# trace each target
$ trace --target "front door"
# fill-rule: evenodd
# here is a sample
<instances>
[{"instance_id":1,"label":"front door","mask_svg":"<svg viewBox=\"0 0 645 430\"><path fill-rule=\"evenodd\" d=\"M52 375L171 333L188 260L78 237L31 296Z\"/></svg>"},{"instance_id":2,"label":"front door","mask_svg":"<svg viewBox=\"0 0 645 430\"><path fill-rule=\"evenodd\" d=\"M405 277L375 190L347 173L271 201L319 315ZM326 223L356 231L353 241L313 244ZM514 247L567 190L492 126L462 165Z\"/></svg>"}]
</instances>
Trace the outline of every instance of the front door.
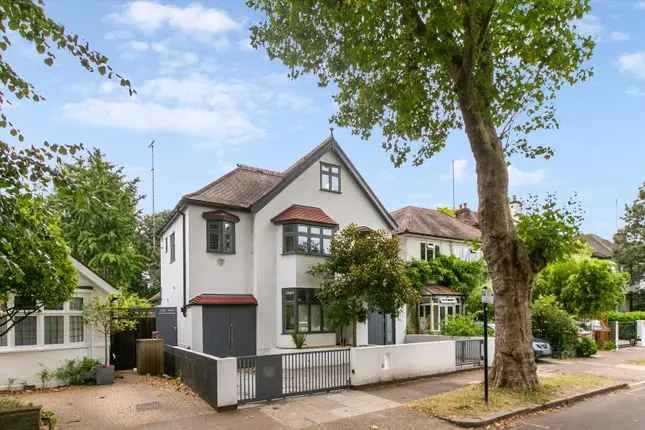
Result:
<instances>
[{"instance_id":1,"label":"front door","mask_svg":"<svg viewBox=\"0 0 645 430\"><path fill-rule=\"evenodd\" d=\"M395 344L395 322L391 315L386 315L382 313L373 312L368 315L368 343L371 345L378 345Z\"/></svg>"},{"instance_id":2,"label":"front door","mask_svg":"<svg viewBox=\"0 0 645 430\"><path fill-rule=\"evenodd\" d=\"M255 355L256 351L256 305L204 305L203 310L203 348L205 353L219 357Z\"/></svg>"}]
</instances>

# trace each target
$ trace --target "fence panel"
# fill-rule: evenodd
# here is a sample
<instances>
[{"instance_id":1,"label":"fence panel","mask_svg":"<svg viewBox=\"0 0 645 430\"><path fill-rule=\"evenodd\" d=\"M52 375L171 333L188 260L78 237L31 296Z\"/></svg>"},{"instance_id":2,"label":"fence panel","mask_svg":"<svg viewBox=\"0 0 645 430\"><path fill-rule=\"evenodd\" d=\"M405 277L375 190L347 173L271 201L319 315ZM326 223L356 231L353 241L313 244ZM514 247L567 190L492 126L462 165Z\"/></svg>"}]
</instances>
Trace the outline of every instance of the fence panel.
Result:
<instances>
[{"instance_id":1,"label":"fence panel","mask_svg":"<svg viewBox=\"0 0 645 430\"><path fill-rule=\"evenodd\" d=\"M471 339L467 340L457 340L455 345L456 355L456 366L471 365L478 365L483 363L483 339Z\"/></svg>"},{"instance_id":2,"label":"fence panel","mask_svg":"<svg viewBox=\"0 0 645 430\"><path fill-rule=\"evenodd\" d=\"M240 403L245 403L297 395L341 389L350 386L350 349L335 349L329 350L257 356L238 357L238 398Z\"/></svg>"},{"instance_id":3,"label":"fence panel","mask_svg":"<svg viewBox=\"0 0 645 430\"><path fill-rule=\"evenodd\" d=\"M638 339L637 332L637 322L635 321L618 322L614 321L610 321L609 324L611 333L610 336L610 340L616 342L616 346L620 348L623 347L635 346ZM618 333L616 336L616 329L618 329Z\"/></svg>"}]
</instances>

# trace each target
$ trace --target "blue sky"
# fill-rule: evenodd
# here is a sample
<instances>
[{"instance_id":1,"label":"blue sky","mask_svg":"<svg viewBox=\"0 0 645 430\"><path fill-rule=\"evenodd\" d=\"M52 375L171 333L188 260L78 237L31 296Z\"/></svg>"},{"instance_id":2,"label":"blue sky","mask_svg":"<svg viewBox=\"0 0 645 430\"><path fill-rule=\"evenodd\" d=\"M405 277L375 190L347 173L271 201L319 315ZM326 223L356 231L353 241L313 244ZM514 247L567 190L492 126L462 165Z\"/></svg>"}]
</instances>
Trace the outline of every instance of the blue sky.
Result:
<instances>
[{"instance_id":1,"label":"blue sky","mask_svg":"<svg viewBox=\"0 0 645 430\"><path fill-rule=\"evenodd\" d=\"M173 2L48 0L45 7L49 14L110 58L113 68L129 78L139 93L135 98L95 74L88 73L62 52L53 69L44 65L33 48L15 40L6 57L48 100L42 103L19 102L8 108L11 119L24 131L29 142L83 143L89 147L99 147L113 162L124 166L128 175L141 177L141 193L150 195L150 155L147 143L156 138L157 208L172 208L181 195L196 189L241 163L282 170L330 134L328 119L335 109L329 89L320 89L311 78L288 81L285 66L248 46L248 25L259 18L240 1ZM562 91L557 103L561 129L535 135L532 142L553 145L557 155L549 161L512 159L510 192L519 196L556 192L562 200L577 192L586 214L584 230L611 237L616 229L616 200L621 214L624 204L633 201L638 187L645 179L645 1L639 0L593 1L593 13L579 23L580 30L597 38L597 46L592 63L596 75L588 82ZM336 129L334 135L390 211L409 204L431 207L452 204L451 160L457 160L456 200L477 207L474 162L463 132L454 132L445 151L420 167L393 168L376 135L367 143L344 129ZM152 208L149 196L140 205L145 212Z\"/></svg>"}]
</instances>

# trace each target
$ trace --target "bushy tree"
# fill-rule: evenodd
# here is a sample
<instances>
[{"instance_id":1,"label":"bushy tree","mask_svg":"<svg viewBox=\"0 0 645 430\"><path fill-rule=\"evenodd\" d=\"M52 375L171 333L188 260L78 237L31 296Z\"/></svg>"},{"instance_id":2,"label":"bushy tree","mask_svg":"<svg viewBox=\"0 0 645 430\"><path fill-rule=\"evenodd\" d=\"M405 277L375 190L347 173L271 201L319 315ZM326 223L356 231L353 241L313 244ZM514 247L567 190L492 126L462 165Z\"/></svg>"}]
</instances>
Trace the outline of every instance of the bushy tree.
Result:
<instances>
[{"instance_id":1,"label":"bushy tree","mask_svg":"<svg viewBox=\"0 0 645 430\"><path fill-rule=\"evenodd\" d=\"M629 274L616 271L615 264L611 262L585 257L580 258L573 258L549 264L539 275L537 283L536 296L553 295L567 311L581 318L595 318L613 310L623 301L626 286L629 278Z\"/></svg>"},{"instance_id":2,"label":"bushy tree","mask_svg":"<svg viewBox=\"0 0 645 430\"><path fill-rule=\"evenodd\" d=\"M75 271L68 258L69 253L61 239L58 222L44 207L38 196L54 181L64 180L58 168L66 154L73 154L79 149L79 145L61 145L45 142L40 146L26 144L23 132L7 115L8 110L4 108L16 100L45 101L43 95L37 92L32 84L17 72L7 60L10 56L2 54L0 58L0 81L3 88L0 95L0 125L15 141L10 143L0 138L0 310L9 314L9 322L0 332L8 330L16 321L8 303L8 294L20 294L39 303L65 300L72 294ZM95 70L109 78L117 78L123 86L130 88L130 82L113 72L106 57L91 49L87 43L47 16L40 1L21 0L0 0L0 52L10 51L13 41L21 40L34 49L34 56L42 58L46 66L52 66L56 58L55 51L62 51L76 58L82 66L89 71Z\"/></svg>"},{"instance_id":3,"label":"bushy tree","mask_svg":"<svg viewBox=\"0 0 645 430\"><path fill-rule=\"evenodd\" d=\"M89 326L95 329L104 335L104 366L110 366L110 356L108 347L110 336L115 333L132 330L136 328L140 317L146 315L150 307L147 301L135 295L127 293L117 293L95 298L83 307L83 320Z\"/></svg>"},{"instance_id":4,"label":"bushy tree","mask_svg":"<svg viewBox=\"0 0 645 430\"><path fill-rule=\"evenodd\" d=\"M117 167L106 160L100 150L96 149L87 153L85 157L76 157L73 163L65 164L63 168L66 179L65 183L57 184L51 199L52 205L61 217L64 236L71 248L73 255L114 286L121 288L128 288L141 268L142 258L137 249L137 218L139 214L137 204L140 198L136 186L138 179L126 180L122 167Z\"/></svg>"},{"instance_id":5,"label":"bushy tree","mask_svg":"<svg viewBox=\"0 0 645 430\"><path fill-rule=\"evenodd\" d=\"M42 198L26 194L15 197L4 214L6 222L0 223L0 287L0 337L6 334L13 326L45 305L52 306L61 304L72 295L77 285L77 273L71 261L68 248L63 238L59 218L47 208ZM20 295L21 303L34 303L28 310L11 304L10 296Z\"/></svg>"},{"instance_id":6,"label":"bushy tree","mask_svg":"<svg viewBox=\"0 0 645 430\"><path fill-rule=\"evenodd\" d=\"M462 315L458 315L444 320L441 327L441 334L447 336L461 336L463 337L484 336L483 325L477 324L472 314L464 314ZM489 327L489 334L493 335L494 334L493 330Z\"/></svg>"},{"instance_id":7,"label":"bushy tree","mask_svg":"<svg viewBox=\"0 0 645 430\"><path fill-rule=\"evenodd\" d=\"M533 310L532 317L533 321L532 328L532 333L534 337L544 339L550 343L554 356L572 356L575 352L577 337L577 328L574 320L561 306L553 296L544 296L537 299L533 305Z\"/></svg>"},{"instance_id":8,"label":"bushy tree","mask_svg":"<svg viewBox=\"0 0 645 430\"><path fill-rule=\"evenodd\" d=\"M632 283L637 284L645 279L645 182L639 189L637 198L633 202L631 206L626 206L623 218L625 224L623 228L619 229L614 238L616 248L614 256L615 260L621 268L630 274Z\"/></svg>"},{"instance_id":9,"label":"bushy tree","mask_svg":"<svg viewBox=\"0 0 645 430\"><path fill-rule=\"evenodd\" d=\"M529 145L527 134L540 129L556 128L554 100L561 86L587 79L592 73L582 65L592 56L593 40L577 32L575 23L590 10L589 0L523 0L353 1L247 0L247 4L264 15L263 20L252 27L251 45L265 48L270 58L278 58L288 67L293 78L309 73L315 75L320 86L334 84L337 112L331 120L368 140L376 129L383 135L383 147L390 152L392 161L399 166L410 157L417 166L443 149L452 130L464 128L476 163L482 247L496 296L495 307L497 330L493 379L495 386L530 390L538 384L531 342L530 298L535 276L547 259L527 248L521 241L513 222L508 199L508 157L512 154L551 157L552 148Z\"/></svg>"},{"instance_id":10,"label":"bushy tree","mask_svg":"<svg viewBox=\"0 0 645 430\"><path fill-rule=\"evenodd\" d=\"M331 244L330 257L310 269L310 273L322 283L318 296L325 307L325 315L333 327L352 326L353 344L357 343L357 323L366 321L369 312L379 312L396 317L405 305L419 300L419 294L407 278L405 265L399 254L399 242L397 237L392 237L382 231L376 230L362 231L353 223L334 235Z\"/></svg>"}]
</instances>

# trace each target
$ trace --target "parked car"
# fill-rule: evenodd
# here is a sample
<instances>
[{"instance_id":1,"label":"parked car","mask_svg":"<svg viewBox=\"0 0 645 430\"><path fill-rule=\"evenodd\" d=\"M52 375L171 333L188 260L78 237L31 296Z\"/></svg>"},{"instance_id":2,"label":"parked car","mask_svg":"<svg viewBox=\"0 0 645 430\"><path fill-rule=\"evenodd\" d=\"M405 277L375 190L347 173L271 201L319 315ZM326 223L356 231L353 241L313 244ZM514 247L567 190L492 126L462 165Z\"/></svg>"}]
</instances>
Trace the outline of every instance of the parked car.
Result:
<instances>
[{"instance_id":1,"label":"parked car","mask_svg":"<svg viewBox=\"0 0 645 430\"><path fill-rule=\"evenodd\" d=\"M577 333L579 337L592 337L594 331L598 331L606 329L606 328L600 320L587 320L583 321L576 321L577 329Z\"/></svg>"},{"instance_id":2,"label":"parked car","mask_svg":"<svg viewBox=\"0 0 645 430\"><path fill-rule=\"evenodd\" d=\"M532 347L534 352L535 358L551 357L552 353L552 349L550 343L545 340L538 338L534 338L532 343Z\"/></svg>"}]
</instances>

